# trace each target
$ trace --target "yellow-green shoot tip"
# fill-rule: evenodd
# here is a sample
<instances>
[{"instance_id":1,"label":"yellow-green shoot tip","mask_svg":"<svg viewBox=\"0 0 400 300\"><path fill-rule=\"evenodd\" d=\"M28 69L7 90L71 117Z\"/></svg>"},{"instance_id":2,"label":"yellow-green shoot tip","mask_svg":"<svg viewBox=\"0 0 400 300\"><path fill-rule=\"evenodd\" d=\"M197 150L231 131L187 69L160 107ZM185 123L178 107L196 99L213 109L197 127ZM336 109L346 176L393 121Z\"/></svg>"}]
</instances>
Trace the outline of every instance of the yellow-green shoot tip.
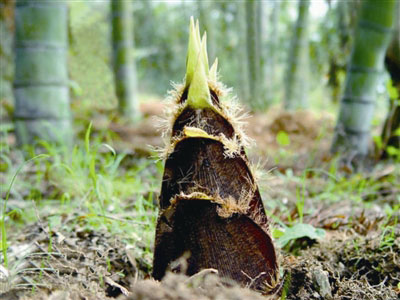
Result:
<instances>
[{"instance_id":1,"label":"yellow-green shoot tip","mask_svg":"<svg viewBox=\"0 0 400 300\"><path fill-rule=\"evenodd\" d=\"M202 61L203 61L206 74L207 76L209 73L209 65L208 61L207 46L207 35L205 31L204 33L201 42L201 51Z\"/></svg>"},{"instance_id":2,"label":"yellow-green shoot tip","mask_svg":"<svg viewBox=\"0 0 400 300\"><path fill-rule=\"evenodd\" d=\"M200 48L200 42L198 38L193 17L191 17L190 21L189 36L188 49L186 63L186 86L188 86L192 80L194 74L198 59Z\"/></svg>"},{"instance_id":3,"label":"yellow-green shoot tip","mask_svg":"<svg viewBox=\"0 0 400 300\"><path fill-rule=\"evenodd\" d=\"M187 100L187 104L192 107L197 108L201 108L212 107L212 104L209 90L207 74L206 70L206 66L205 57L199 53L198 59L192 79L190 83ZM200 48L204 47L205 40L203 40Z\"/></svg>"},{"instance_id":4,"label":"yellow-green shoot tip","mask_svg":"<svg viewBox=\"0 0 400 300\"><path fill-rule=\"evenodd\" d=\"M215 82L216 81L217 81L218 58L216 58L213 64L210 69L209 74L209 78L210 80Z\"/></svg>"}]
</instances>

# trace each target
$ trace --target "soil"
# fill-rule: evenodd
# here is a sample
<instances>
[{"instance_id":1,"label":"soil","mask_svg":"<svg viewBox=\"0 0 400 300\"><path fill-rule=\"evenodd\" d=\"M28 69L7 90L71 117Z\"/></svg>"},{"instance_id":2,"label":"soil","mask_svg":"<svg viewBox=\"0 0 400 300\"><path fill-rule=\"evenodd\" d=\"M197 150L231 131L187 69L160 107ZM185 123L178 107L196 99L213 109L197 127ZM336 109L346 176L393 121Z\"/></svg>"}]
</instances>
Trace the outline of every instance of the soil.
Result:
<instances>
[{"instance_id":1,"label":"soil","mask_svg":"<svg viewBox=\"0 0 400 300\"><path fill-rule=\"evenodd\" d=\"M117 237L105 232L90 231L71 223L69 232L57 227L50 230L39 222L27 227L22 234L9 233L9 238L12 243L9 252L11 270L0 269L0 290L8 291L0 295L3 300L22 299L147 299L151 300L166 299L277 299L286 295L286 299L400 299L400 227L397 222L398 212L388 221L382 219L382 209L363 210L347 200L343 199L333 205L318 203L307 204L317 207L314 214L304 216L304 222L325 229L327 233L324 239L317 241L302 238L292 245L297 255L290 255L281 250L278 254L281 268L281 288L277 295L266 296L218 277L215 270L208 269L189 277L179 274L170 273L160 282L151 279L149 263L138 257ZM286 151L295 151L297 156L284 162L269 162L263 167L268 170L273 165L283 172L290 168L296 172L309 163L310 153L314 153L312 164L318 165L330 159L327 155L334 123L330 116L317 116L307 112L287 113L275 109L266 114L259 114L248 119L248 135L254 139L257 146L249 155L254 158L278 153L282 147L276 142L276 135L280 130L288 133L291 142ZM153 117L162 114L162 106L159 102L141 107L147 119L135 128L99 119L94 122L94 130L112 129L120 138L114 147L119 151L128 149L137 155L146 157L154 153L145 145L163 146ZM282 197L280 190L296 188L284 184L276 177L267 182L270 187L269 198ZM389 186L390 193L381 194L380 201L387 202L394 201L400 191L398 187ZM373 175L378 179L391 171L384 169ZM288 207L294 207L293 199L288 199ZM316 178L312 187L318 190L318 182ZM389 233L383 229L390 225L393 230Z\"/></svg>"},{"instance_id":2,"label":"soil","mask_svg":"<svg viewBox=\"0 0 400 300\"><path fill-rule=\"evenodd\" d=\"M49 232L38 223L31 226L25 230L24 236L15 241L10 249L11 265L19 265L9 274L10 291L2 296L3 300L20 299L111 299L147 299L151 300L166 299L276 299L284 291L289 299L398 299L400 291L398 287L400 271L400 231L398 227L394 233L393 240L389 245L383 245L379 222L365 235L359 234L352 229L342 229L329 231L326 239L312 245L306 241L306 246L297 256L280 253L283 286L278 295L266 297L229 281L218 278L215 270L207 269L191 277L170 273L159 283L149 277L149 271L145 263L134 257L117 238L105 233L83 230L76 228L72 232L56 231ZM328 291L322 289L317 278L320 273L329 284Z\"/></svg>"}]
</instances>

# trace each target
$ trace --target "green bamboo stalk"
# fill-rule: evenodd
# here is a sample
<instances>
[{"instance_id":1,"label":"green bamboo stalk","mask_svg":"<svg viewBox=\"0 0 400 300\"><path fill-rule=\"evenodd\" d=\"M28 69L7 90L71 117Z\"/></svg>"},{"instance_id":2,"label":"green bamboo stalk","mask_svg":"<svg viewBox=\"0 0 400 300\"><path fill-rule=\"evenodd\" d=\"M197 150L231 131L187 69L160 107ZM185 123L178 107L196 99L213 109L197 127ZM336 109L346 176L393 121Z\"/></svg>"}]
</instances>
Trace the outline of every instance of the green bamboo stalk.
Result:
<instances>
[{"instance_id":1,"label":"green bamboo stalk","mask_svg":"<svg viewBox=\"0 0 400 300\"><path fill-rule=\"evenodd\" d=\"M265 58L263 54L265 29L264 26L264 22L263 18L264 14L264 5L263 1L256 1L256 32L257 36L256 40L257 44L257 52L259 53L260 65L259 69L260 75L260 79L264 77L264 72L263 68L264 64L264 60Z\"/></svg>"},{"instance_id":2,"label":"green bamboo stalk","mask_svg":"<svg viewBox=\"0 0 400 300\"><path fill-rule=\"evenodd\" d=\"M327 84L330 89L332 103L339 103L341 96L341 91L343 90L344 82L341 77L341 73L345 71L346 64L346 60L349 56L345 54L350 50L349 48L351 36L354 28L351 15L353 14L354 7L354 3L351 3L343 1L339 1L335 7L330 7L327 15L334 17L336 30L338 34L333 37L327 36L327 40L328 44L336 43L337 38L339 37L339 46L334 45L332 50L329 54L329 61L328 80Z\"/></svg>"},{"instance_id":3,"label":"green bamboo stalk","mask_svg":"<svg viewBox=\"0 0 400 300\"><path fill-rule=\"evenodd\" d=\"M385 158L389 157L389 153L388 150L390 146L400 150L400 135L396 134L396 130L400 129L400 98L395 99L391 99L388 112L382 131L381 136L383 144L383 148L380 157ZM398 2L396 7L395 30L393 38L386 53L385 62L386 67L391 77L393 86L397 89L398 95L400 95L400 3Z\"/></svg>"},{"instance_id":4,"label":"green bamboo stalk","mask_svg":"<svg viewBox=\"0 0 400 300\"><path fill-rule=\"evenodd\" d=\"M265 76L263 79L267 88L266 91L266 99L267 103L273 102L276 96L277 92L277 74L278 72L277 67L278 39L278 30L279 14L281 2L277 1L273 1L273 6L268 20L269 26L268 41L267 48L267 52L265 56Z\"/></svg>"},{"instance_id":5,"label":"green bamboo stalk","mask_svg":"<svg viewBox=\"0 0 400 300\"><path fill-rule=\"evenodd\" d=\"M392 36L393 30L395 0L380 1L378 0L366 0L362 2L360 14L356 28L353 48L348 69L344 93L341 100L339 115L331 150L335 153L340 152L350 156L365 156L368 152L368 147L370 139L370 129L374 111L377 84L382 73L385 53Z\"/></svg>"},{"instance_id":6,"label":"green bamboo stalk","mask_svg":"<svg viewBox=\"0 0 400 300\"><path fill-rule=\"evenodd\" d=\"M15 13L15 76L14 80L15 112L14 116L16 133L20 145L33 143L35 139L42 139L61 142L70 143L72 138L67 65L68 38L67 33L67 3L63 1L34 1L17 1Z\"/></svg>"},{"instance_id":7,"label":"green bamboo stalk","mask_svg":"<svg viewBox=\"0 0 400 300\"><path fill-rule=\"evenodd\" d=\"M265 13L264 14L265 7L265 3L262 1L257 1L256 8L257 12L256 16L257 30L256 32L257 36L257 51L259 54L259 65L258 69L259 73L259 84L260 82L259 95L260 95L259 102L260 104L259 109L263 109L267 107L270 102L271 98L271 86L268 80L269 76L267 68L268 64L268 60L270 59L269 54L264 50L267 49L265 36L267 36L266 31L266 23L264 19Z\"/></svg>"},{"instance_id":8,"label":"green bamboo stalk","mask_svg":"<svg viewBox=\"0 0 400 300\"><path fill-rule=\"evenodd\" d=\"M0 67L0 100L5 99L9 100L12 99L12 91L13 65L13 51L12 47L13 43L14 19L13 13L15 4L13 0L2 0L0 3Z\"/></svg>"},{"instance_id":9,"label":"green bamboo stalk","mask_svg":"<svg viewBox=\"0 0 400 300\"><path fill-rule=\"evenodd\" d=\"M278 28L281 2L277 1L274 1L273 6L273 7L270 18L271 29L270 34L271 34L270 41L270 56L272 57L271 62L271 69L273 73L276 73L276 65L278 45Z\"/></svg>"},{"instance_id":10,"label":"green bamboo stalk","mask_svg":"<svg viewBox=\"0 0 400 300\"><path fill-rule=\"evenodd\" d=\"M249 82L249 89L250 105L253 110L261 108L262 103L261 99L260 70L260 55L258 47L258 43L257 39L259 36L257 32L257 28L258 24L257 19L257 2L254 0L249 0L245 2L246 12L246 23L247 53L247 57L249 77L248 84Z\"/></svg>"},{"instance_id":11,"label":"green bamboo stalk","mask_svg":"<svg viewBox=\"0 0 400 300\"><path fill-rule=\"evenodd\" d=\"M240 34L239 35L239 48L237 52L238 61L240 62L239 67L241 68L241 72L237 72L238 77L238 81L240 84L240 88L239 90L242 101L249 102L250 97L249 86L249 82L247 57L246 36L246 20L244 3L238 3L237 7L238 7L237 17L238 21L238 26Z\"/></svg>"},{"instance_id":12,"label":"green bamboo stalk","mask_svg":"<svg viewBox=\"0 0 400 300\"><path fill-rule=\"evenodd\" d=\"M137 94L137 88L136 67L134 62L133 49L133 22L132 18L133 14L132 5L132 1L116 0L111 1L112 19L112 33L113 55L113 63L115 78L115 84L118 101L118 106L120 114L130 121L135 121L140 118L139 106Z\"/></svg>"},{"instance_id":13,"label":"green bamboo stalk","mask_svg":"<svg viewBox=\"0 0 400 300\"><path fill-rule=\"evenodd\" d=\"M300 108L305 108L307 100L308 64L308 25L310 0L299 0L298 11L298 15L292 39L288 60L288 66L286 71L285 94L285 100L284 102L285 108L290 110Z\"/></svg>"}]
</instances>

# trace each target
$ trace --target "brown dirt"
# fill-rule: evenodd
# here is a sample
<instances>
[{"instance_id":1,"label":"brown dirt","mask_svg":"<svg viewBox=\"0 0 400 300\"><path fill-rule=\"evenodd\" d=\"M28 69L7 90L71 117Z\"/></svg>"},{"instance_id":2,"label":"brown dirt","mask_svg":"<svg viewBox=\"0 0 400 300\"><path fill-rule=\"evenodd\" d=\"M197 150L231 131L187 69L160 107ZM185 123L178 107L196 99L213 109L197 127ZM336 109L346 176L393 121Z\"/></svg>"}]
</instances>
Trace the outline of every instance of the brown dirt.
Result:
<instances>
[{"instance_id":1,"label":"brown dirt","mask_svg":"<svg viewBox=\"0 0 400 300\"><path fill-rule=\"evenodd\" d=\"M284 260L284 266L291 275L292 280L287 299L322 299L318 292L318 286L313 278L316 271L323 270L327 275L331 289L332 299L398 299L399 291L398 287L400 271L399 253L400 249L400 230L398 230L394 243L386 249L381 243L381 233L375 232L366 236L362 236L352 232L332 232L330 237L318 245L302 251L299 257L287 256Z\"/></svg>"},{"instance_id":2,"label":"brown dirt","mask_svg":"<svg viewBox=\"0 0 400 300\"><path fill-rule=\"evenodd\" d=\"M217 277L214 270L205 270L191 277L178 274L169 274L160 283L148 278L150 271L144 262L134 257L132 252L121 243L118 238L107 233L88 231L76 225L70 233L60 229L49 231L38 223L27 228L24 233L17 238L11 234L12 244L10 251L10 292L1 296L3 300L20 299L109 299L117 297L124 299L146 299L150 300L175 299L269 299L232 282ZM300 256L295 256L281 253L280 257L285 286L282 290L287 292L287 299L397 299L400 293L398 286L400 279L400 227L393 221L394 230L390 240L384 239L381 220L374 222L367 232L356 233L354 224L364 222L361 216L353 220L352 226L329 231L325 239L316 244L303 239ZM323 298L315 276L317 272L325 274L331 290L331 298L327 295Z\"/></svg>"},{"instance_id":3,"label":"brown dirt","mask_svg":"<svg viewBox=\"0 0 400 300\"><path fill-rule=\"evenodd\" d=\"M10 268L8 280L10 291L1 299L81 299L105 299L119 295L122 291L119 286L128 286L130 278L144 278L144 273L140 270L141 261L137 261L118 239L107 233L89 231L76 226L72 232L68 232L61 230L49 230L38 223L29 227L12 242L9 251L10 260L9 264ZM67 290L70 296L66 298L61 297L61 291Z\"/></svg>"},{"instance_id":4,"label":"brown dirt","mask_svg":"<svg viewBox=\"0 0 400 300\"><path fill-rule=\"evenodd\" d=\"M288 134L290 139L290 145L286 146L286 150L292 150L298 154L309 152L324 135L328 141L333 129L333 118L328 114L321 115L308 111L296 111L292 112L282 111L279 107L271 108L267 113L261 114L256 114L250 117L246 129L250 137L254 139L258 149L260 149L261 154L272 154L283 147L277 143L276 137L279 132L282 131Z\"/></svg>"},{"instance_id":5,"label":"brown dirt","mask_svg":"<svg viewBox=\"0 0 400 300\"><path fill-rule=\"evenodd\" d=\"M204 274L196 275L191 277L170 273L164 278L162 282L158 282L153 280L143 280L136 283L133 287L130 296L125 299L130 300L189 300L193 299L206 300L228 299L237 300L266 300L270 299L248 289L242 288L234 283L222 280L211 271L206 269Z\"/></svg>"}]
</instances>

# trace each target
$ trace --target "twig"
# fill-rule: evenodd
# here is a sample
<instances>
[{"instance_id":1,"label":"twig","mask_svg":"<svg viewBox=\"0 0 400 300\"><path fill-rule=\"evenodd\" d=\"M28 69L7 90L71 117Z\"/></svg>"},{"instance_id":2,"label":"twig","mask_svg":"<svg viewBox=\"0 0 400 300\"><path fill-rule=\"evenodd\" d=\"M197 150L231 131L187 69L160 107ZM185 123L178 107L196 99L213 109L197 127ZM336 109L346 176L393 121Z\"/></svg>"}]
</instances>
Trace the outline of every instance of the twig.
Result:
<instances>
[{"instance_id":1,"label":"twig","mask_svg":"<svg viewBox=\"0 0 400 300\"><path fill-rule=\"evenodd\" d=\"M267 274L266 272L262 272L259 274L254 278L251 277L243 271L241 271L243 275L244 274L250 281L250 283L246 286L249 288L255 283L257 279L258 279L262 276Z\"/></svg>"},{"instance_id":2,"label":"twig","mask_svg":"<svg viewBox=\"0 0 400 300\"><path fill-rule=\"evenodd\" d=\"M126 288L112 280L111 278L107 277L105 277L105 282L114 287L116 287L120 289L122 293L126 296L129 296L130 293Z\"/></svg>"},{"instance_id":3,"label":"twig","mask_svg":"<svg viewBox=\"0 0 400 300\"><path fill-rule=\"evenodd\" d=\"M113 220L123 222L125 222L138 225L149 225L149 223L142 222L130 220L128 219L115 217L103 215L101 214L97 214L98 217L102 217Z\"/></svg>"},{"instance_id":4,"label":"twig","mask_svg":"<svg viewBox=\"0 0 400 300\"><path fill-rule=\"evenodd\" d=\"M204 269L185 280L185 283L189 283L194 281L195 279L199 277L203 277L209 274L214 274L218 275L218 270L211 268L207 268L209 269Z\"/></svg>"}]
</instances>

